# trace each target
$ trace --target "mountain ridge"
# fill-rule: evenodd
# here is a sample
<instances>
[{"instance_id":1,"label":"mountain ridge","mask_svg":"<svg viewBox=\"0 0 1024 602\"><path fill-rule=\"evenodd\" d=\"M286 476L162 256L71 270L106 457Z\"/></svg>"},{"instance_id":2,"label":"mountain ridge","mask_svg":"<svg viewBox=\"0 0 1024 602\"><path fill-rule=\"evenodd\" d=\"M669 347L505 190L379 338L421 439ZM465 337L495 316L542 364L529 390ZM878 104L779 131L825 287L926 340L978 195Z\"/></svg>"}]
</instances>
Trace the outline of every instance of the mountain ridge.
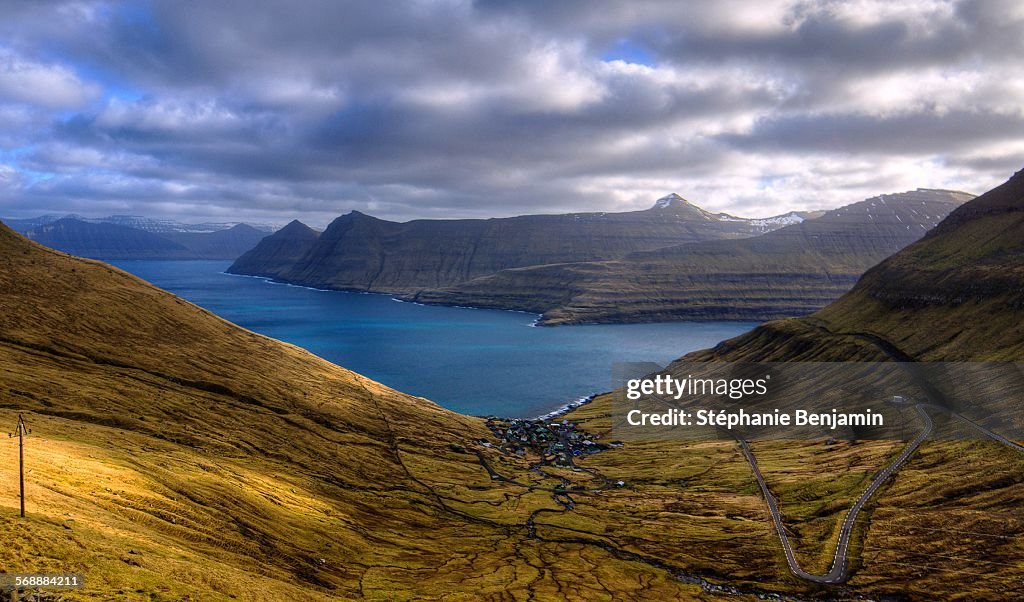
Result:
<instances>
[{"instance_id":1,"label":"mountain ridge","mask_svg":"<svg viewBox=\"0 0 1024 602\"><path fill-rule=\"evenodd\" d=\"M918 238L971 195L962 192L919 189L913 192L882 195L832 210L812 220L801 220L761 235L742 239L698 242L632 253L614 261L569 263L505 270L444 289L429 289L404 298L418 302L531 311L542 314L541 325L693 319L764 320L806 314L820 308L850 289L864 270Z\"/></svg>"},{"instance_id":2,"label":"mountain ridge","mask_svg":"<svg viewBox=\"0 0 1024 602\"><path fill-rule=\"evenodd\" d=\"M210 233L229 229L239 225L247 225L268 234L276 230L273 225L262 223L230 222L219 222L186 223L168 219L157 219L134 215L117 214L96 218L87 217L73 214L46 214L32 218L1 218L13 230L22 234L33 228L51 223L64 218L71 218L90 223L107 223L124 226L157 234L180 233Z\"/></svg>"},{"instance_id":3,"label":"mountain ridge","mask_svg":"<svg viewBox=\"0 0 1024 602\"><path fill-rule=\"evenodd\" d=\"M264 257L259 249L242 257L228 271L233 273L268 276L287 282L320 288L393 293L405 293L457 283L504 269L559 262L618 258L635 251L649 250L689 241L755 236L777 225L713 214L676 197L645 210L617 213L599 212L535 215L488 219L387 221L354 210L334 220L316 241L304 236L287 260ZM285 239L266 246L267 251L284 257Z\"/></svg>"},{"instance_id":4,"label":"mountain ridge","mask_svg":"<svg viewBox=\"0 0 1024 602\"><path fill-rule=\"evenodd\" d=\"M952 211L947 217L921 239L868 270L848 293L818 312L805 318L770 322L741 337L723 342L716 348L695 354L694 358L753 358L761 361L776 358L805 359L843 357L843 353L862 358L934 361L995 361L1024 358L1024 328L1016 313L1024 308L1024 169L1001 185Z\"/></svg>"},{"instance_id":5,"label":"mountain ridge","mask_svg":"<svg viewBox=\"0 0 1024 602\"><path fill-rule=\"evenodd\" d=\"M268 234L246 224L237 224L223 230L205 231L146 230L114 221L86 220L76 217L65 217L25 229L22 233L29 238L52 248L80 256L98 259L234 259L257 244Z\"/></svg>"}]
</instances>

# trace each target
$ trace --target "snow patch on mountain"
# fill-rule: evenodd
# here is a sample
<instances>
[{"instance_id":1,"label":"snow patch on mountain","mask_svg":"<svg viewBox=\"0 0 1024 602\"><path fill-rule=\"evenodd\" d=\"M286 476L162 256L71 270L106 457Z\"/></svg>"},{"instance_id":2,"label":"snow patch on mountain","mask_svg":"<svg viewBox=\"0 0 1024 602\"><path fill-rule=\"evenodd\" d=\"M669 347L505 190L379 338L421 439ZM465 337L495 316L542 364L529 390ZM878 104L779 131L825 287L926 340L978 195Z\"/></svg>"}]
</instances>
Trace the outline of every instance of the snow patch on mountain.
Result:
<instances>
[{"instance_id":1,"label":"snow patch on mountain","mask_svg":"<svg viewBox=\"0 0 1024 602\"><path fill-rule=\"evenodd\" d=\"M655 201L654 209L663 209L671 207L673 204L678 202L687 203L685 199L676 193L672 193Z\"/></svg>"},{"instance_id":2,"label":"snow patch on mountain","mask_svg":"<svg viewBox=\"0 0 1024 602\"><path fill-rule=\"evenodd\" d=\"M791 212L786 214L765 218L755 219L749 220L753 225L764 228L777 228L802 223L806 219L795 212Z\"/></svg>"}]
</instances>

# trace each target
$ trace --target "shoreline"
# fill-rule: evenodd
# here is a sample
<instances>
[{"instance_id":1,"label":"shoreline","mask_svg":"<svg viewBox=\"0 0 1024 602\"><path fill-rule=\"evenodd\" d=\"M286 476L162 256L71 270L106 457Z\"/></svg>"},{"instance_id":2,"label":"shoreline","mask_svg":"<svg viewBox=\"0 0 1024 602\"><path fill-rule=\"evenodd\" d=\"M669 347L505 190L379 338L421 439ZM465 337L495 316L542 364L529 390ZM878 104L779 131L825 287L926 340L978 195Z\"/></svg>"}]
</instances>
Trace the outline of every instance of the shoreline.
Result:
<instances>
[{"instance_id":1,"label":"shoreline","mask_svg":"<svg viewBox=\"0 0 1024 602\"><path fill-rule=\"evenodd\" d=\"M264 276L232 273L225 270L221 274L230 276L252 278L258 279L273 285L279 285L305 289L321 292L331 292L352 294L375 295L388 296L392 301L426 307L447 307L459 309L485 310L524 314L535 316L535 319L527 326L536 327L543 318L543 314L524 310L504 308L482 307L426 303L399 298L393 293L334 288L323 288L296 284Z\"/></svg>"},{"instance_id":2,"label":"shoreline","mask_svg":"<svg viewBox=\"0 0 1024 602\"><path fill-rule=\"evenodd\" d=\"M578 398L559 407L551 412L537 416L534 420L551 420L562 416L591 402L598 396L607 392L597 392L586 396Z\"/></svg>"},{"instance_id":3,"label":"shoreline","mask_svg":"<svg viewBox=\"0 0 1024 602\"><path fill-rule=\"evenodd\" d=\"M536 328L548 328L582 326L620 326L640 324L661 324L723 322L749 323L755 326L768 321L798 317L805 314L786 312L759 317L727 317L689 316L672 319L665 317L657 319L609 319L587 320L569 320L554 322L545 321L545 314L534 311L512 308L485 306L462 305L440 302L425 302L401 298L399 293L380 292L341 288L325 288L296 284L265 276L232 273L225 270L221 273L225 275L260 279L268 283L323 292L334 292L354 294L388 296L392 301L424 307L447 307L447 308L505 312L530 315L535 318L526 326Z\"/></svg>"}]
</instances>

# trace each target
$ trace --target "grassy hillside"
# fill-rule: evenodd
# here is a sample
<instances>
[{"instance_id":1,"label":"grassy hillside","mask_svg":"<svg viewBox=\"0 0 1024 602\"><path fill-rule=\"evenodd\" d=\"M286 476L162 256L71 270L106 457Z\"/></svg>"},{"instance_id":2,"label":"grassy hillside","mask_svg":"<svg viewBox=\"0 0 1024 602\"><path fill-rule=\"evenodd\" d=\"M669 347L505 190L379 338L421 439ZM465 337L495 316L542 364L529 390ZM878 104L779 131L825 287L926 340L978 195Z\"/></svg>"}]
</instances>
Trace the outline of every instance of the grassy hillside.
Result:
<instances>
[{"instance_id":1,"label":"grassy hillside","mask_svg":"<svg viewBox=\"0 0 1024 602\"><path fill-rule=\"evenodd\" d=\"M765 531L760 542L737 536L727 521L708 529L704 514L728 508L729 518L745 520L749 529L773 524L764 501L736 444L726 441L698 443L666 442L636 443L588 458L584 466L605 472L628 471L651 504L638 504L636 513L650 523L650 538L668 543L686 541L688 553L703 554L712 540L730 541L730 554L718 566L738 577L737 561L755 572L772 589L811 599L841 600L872 599L925 601L942 600L998 601L1018 598L1024 573L1024 457L994 442L926 442L896 477L887 483L860 518L851 549L851 577L845 585L812 587L795 579L787 569L775 530ZM829 445L822 439L799 441L755 441L750 444L780 507L799 563L810 572L825 573L832 561L840 526L852 503L879 470L898 454L903 443L890 441L839 442ZM611 397L606 395L568 415L594 432L606 432L610 425ZM747 503L743 514L736 514L739 499Z\"/></svg>"},{"instance_id":2,"label":"grassy hillside","mask_svg":"<svg viewBox=\"0 0 1024 602\"><path fill-rule=\"evenodd\" d=\"M34 430L27 442L29 518L17 519L14 439L0 446L0 569L86 572L88 587L72 599L519 599L751 599L773 593L816 599L871 598L1005 600L1019 590L1024 574L1024 460L996 444L927 442L872 504L853 542L854 574L844 586L817 586L789 574L762 498L738 447L731 442L632 443L578 460L579 472L547 465L533 451L521 456L478 444L482 437L497 444L481 420L452 414L420 398L403 395L290 346L245 331L109 266L43 249L0 227L0 423L12 426L21 412ZM1020 358L1019 335L1008 326L1016 292L981 288L973 299L940 299L924 288L897 300L883 278L868 293L860 286L840 303L865 295L886 309L863 315L907 340L852 328L834 306L810 319L778 322L691 358L873 359L911 352L912 332L928 329L941 313L959 334L937 322L929 348L957 349L958 356ZM875 473L899 452L899 442L805 442L752 442L783 512L801 562L812 571L827 567L845 510ZM969 204L949 219L963 224L922 241L951 277L991 259L990 273L1005 274L996 259L1020 243L991 239L984 253L962 260L943 238L979 219L1015 224L1019 212L986 202ZM607 397L571 414L597 440L610 440ZM974 319L977 304L1003 326L998 333ZM972 332L977 327L991 339L982 344ZM937 312L918 323L919 311Z\"/></svg>"},{"instance_id":3,"label":"grassy hillside","mask_svg":"<svg viewBox=\"0 0 1024 602\"><path fill-rule=\"evenodd\" d=\"M684 361L1024 361L1024 334L1020 315L1024 303L1024 171L1006 183L957 209L926 237L868 271L851 292L811 317L771 322L712 349L687 355ZM1005 600L1019 598L1024 572L1024 456L993 441L927 441L871 502L854 535L852 575L845 588L831 590L839 595L891 596L895 599ZM809 571L823 573L831 562L841 522L856 496L865 488L878 468L887 464L902 446L896 442L826 445L821 441L754 441L752 447L779 504L799 561ZM633 449L623 454L638 467L678 453L679 444L654 443L645 450ZM610 398L604 397L570 415L600 430L609 424Z\"/></svg>"},{"instance_id":4,"label":"grassy hillside","mask_svg":"<svg viewBox=\"0 0 1024 602\"><path fill-rule=\"evenodd\" d=\"M772 322L708 351L695 355L693 359L794 359L899 358L923 361L1020 361L1024 354L1024 240L1024 170L1005 183L954 211L924 238L866 272L852 291L821 311L805 319Z\"/></svg>"},{"instance_id":5,"label":"grassy hillside","mask_svg":"<svg viewBox=\"0 0 1024 602\"><path fill-rule=\"evenodd\" d=\"M17 519L16 439L0 444L0 564L3 571L69 571L86 573L87 589L66 594L73 599L201 600L384 599L521 599L558 597L585 600L640 596L697 599L703 596L698 578L724 579L720 545L684 553L657 542L640 545L646 529L631 518L635 490L581 496L579 507L592 509L583 519L560 504L565 476L531 471L531 459L508 457L474 442L489 435L481 421L448 412L423 399L404 395L315 357L303 350L251 333L105 264L76 258L35 245L0 226L0 424L14 424L20 412L33 430L26 442L28 519ZM712 511L706 530L732 524L755 547L767 528L749 519L726 518L754 506L757 499L747 494ZM586 473L580 476L595 490L605 481ZM493 480L484 463L495 466L508 480ZM742 576L758 571L735 561ZM772 554L765 552L762 565L772 566Z\"/></svg>"}]
</instances>

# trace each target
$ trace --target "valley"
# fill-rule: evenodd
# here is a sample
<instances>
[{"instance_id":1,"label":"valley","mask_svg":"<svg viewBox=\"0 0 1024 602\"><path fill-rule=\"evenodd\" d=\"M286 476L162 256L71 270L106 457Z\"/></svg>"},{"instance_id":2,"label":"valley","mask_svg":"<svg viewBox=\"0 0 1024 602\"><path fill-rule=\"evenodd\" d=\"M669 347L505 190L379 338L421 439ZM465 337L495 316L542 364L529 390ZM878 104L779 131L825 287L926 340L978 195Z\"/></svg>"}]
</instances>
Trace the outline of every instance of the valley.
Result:
<instances>
[{"instance_id":1,"label":"valley","mask_svg":"<svg viewBox=\"0 0 1024 602\"><path fill-rule=\"evenodd\" d=\"M539 465L535 452L504 449L485 421L448 412L423 399L403 395L295 348L244 330L109 266L45 249L3 231L2 362L6 395L0 417L8 422L21 413L32 427L29 520L18 521L11 491L0 494L3 531L20 544L0 549L0 562L60 570L89 565L86 599L102 592L144 592L170 598L203 592L206 599L275 599L303 592L305 597L434 597L471 586L484 598L655 596L688 599L777 595L794 600L901 594L916 599L955 592L959 582L945 577L971 573L973 600L998 599L1022 577L1017 568L1024 518L1015 515L1024 497L1024 458L998 442L922 441L891 479L876 482L873 476L907 451L898 441L751 441L763 484L754 478L742 447L730 441L629 443L574 457L570 466ZM1012 237L1020 205L999 202L1018 194L1019 179L965 207L905 254L934 256L938 270L972 270L1019 248ZM888 358L897 344L879 334L845 334L827 309L820 316L772 323L685 360L722 357L809 357ZM827 574L837 543L848 537L849 572L842 585L815 584L791 575L762 494L766 488L775 498L798 565L810 574ZM565 415L592 442L612 443L606 395ZM1011 358L1020 339L1008 333L976 353L962 337L959 358ZM966 261L952 260L950 239L976 232L974 221L983 219L988 239ZM849 505L867 489L875 494L846 527ZM840 304L875 286L871 272ZM837 342L808 346L814 331ZM901 265L901 253L874 271ZM951 311L975 311L962 300ZM14 464L4 461L4 483Z\"/></svg>"},{"instance_id":2,"label":"valley","mask_svg":"<svg viewBox=\"0 0 1024 602\"><path fill-rule=\"evenodd\" d=\"M1024 4L1002 0L695 2L329 1L20 0L4 3L0 27L0 602L1024 602L1024 78Z\"/></svg>"}]
</instances>

